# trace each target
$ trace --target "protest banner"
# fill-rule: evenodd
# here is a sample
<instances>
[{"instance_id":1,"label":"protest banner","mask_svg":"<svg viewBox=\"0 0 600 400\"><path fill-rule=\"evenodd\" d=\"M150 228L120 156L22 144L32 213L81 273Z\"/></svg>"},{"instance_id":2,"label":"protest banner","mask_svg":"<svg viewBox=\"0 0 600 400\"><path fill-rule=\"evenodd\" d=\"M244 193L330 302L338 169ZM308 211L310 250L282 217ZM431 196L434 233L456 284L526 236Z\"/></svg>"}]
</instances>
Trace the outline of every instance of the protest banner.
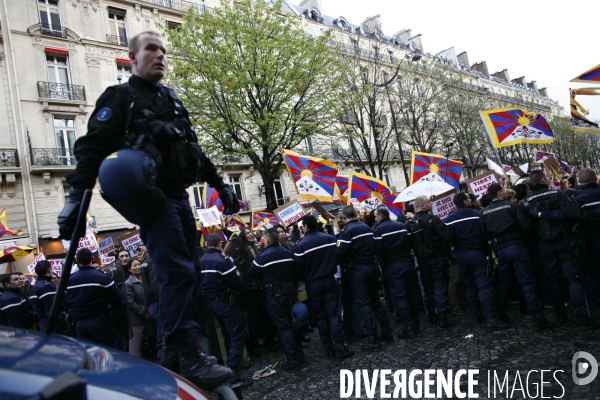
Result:
<instances>
[{"instance_id":1,"label":"protest banner","mask_svg":"<svg viewBox=\"0 0 600 400\"><path fill-rule=\"evenodd\" d=\"M295 222L299 220L304 216L307 215L303 207L299 204L298 200L294 200L289 202L274 210L274 213L286 227L291 225Z\"/></svg>"},{"instance_id":2,"label":"protest banner","mask_svg":"<svg viewBox=\"0 0 600 400\"><path fill-rule=\"evenodd\" d=\"M46 259L43 253L41 251L36 258L29 264L27 268L30 274L35 274L35 266L38 262Z\"/></svg>"},{"instance_id":3,"label":"protest banner","mask_svg":"<svg viewBox=\"0 0 600 400\"><path fill-rule=\"evenodd\" d=\"M62 273L63 263L64 263L64 259L51 259L49 260L48 260L51 266L51 271L60 277ZM78 266L74 264L71 269L71 275L79 270Z\"/></svg>"},{"instance_id":4,"label":"protest banner","mask_svg":"<svg viewBox=\"0 0 600 400\"><path fill-rule=\"evenodd\" d=\"M214 226L221 226L221 213L218 209L216 205L208 209L203 209L197 208L196 210L197 216L200 221L205 227Z\"/></svg>"},{"instance_id":5,"label":"protest banner","mask_svg":"<svg viewBox=\"0 0 600 400\"><path fill-rule=\"evenodd\" d=\"M470 192L477 196L477 200L487 193L487 189L491 184L496 183L500 183L498 178L494 171L490 170L467 180L466 181Z\"/></svg>"},{"instance_id":6,"label":"protest banner","mask_svg":"<svg viewBox=\"0 0 600 400\"><path fill-rule=\"evenodd\" d=\"M452 189L439 195L433 197L431 201L432 205L432 213L442 219L446 217L453 211L457 209L456 205L454 204L453 199L456 193L456 189Z\"/></svg>"},{"instance_id":7,"label":"protest banner","mask_svg":"<svg viewBox=\"0 0 600 400\"><path fill-rule=\"evenodd\" d=\"M101 263L103 268L109 267L115 263L116 259L116 257L114 256L101 256Z\"/></svg>"},{"instance_id":8,"label":"protest banner","mask_svg":"<svg viewBox=\"0 0 600 400\"><path fill-rule=\"evenodd\" d=\"M101 255L105 255L115 251L115 249L112 237L109 237L99 242L99 248L100 248L99 252Z\"/></svg>"},{"instance_id":9,"label":"protest banner","mask_svg":"<svg viewBox=\"0 0 600 400\"><path fill-rule=\"evenodd\" d=\"M140 245L144 245L141 239L139 233L139 229L136 233L126 238L120 238L121 244L124 249L128 251L129 251L131 257L135 257L137 249Z\"/></svg>"},{"instance_id":10,"label":"protest banner","mask_svg":"<svg viewBox=\"0 0 600 400\"><path fill-rule=\"evenodd\" d=\"M355 198L351 198L350 201L351 201L351 205L355 208L357 212L361 213L366 212L366 209L362 203L360 202Z\"/></svg>"}]
</instances>

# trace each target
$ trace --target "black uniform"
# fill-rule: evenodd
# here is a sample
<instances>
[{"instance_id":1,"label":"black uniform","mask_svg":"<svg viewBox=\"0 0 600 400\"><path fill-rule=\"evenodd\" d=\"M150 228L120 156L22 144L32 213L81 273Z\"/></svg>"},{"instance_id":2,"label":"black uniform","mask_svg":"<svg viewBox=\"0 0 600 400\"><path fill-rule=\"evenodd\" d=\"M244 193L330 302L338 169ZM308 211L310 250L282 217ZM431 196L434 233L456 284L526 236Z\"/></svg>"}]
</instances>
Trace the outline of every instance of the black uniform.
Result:
<instances>
[{"instance_id":1,"label":"black uniform","mask_svg":"<svg viewBox=\"0 0 600 400\"><path fill-rule=\"evenodd\" d=\"M578 229L580 236L579 240L583 241L580 255L586 276L586 286L590 303L592 307L600 307L600 271L596 268L597 262L593 255L600 249L600 186L596 183L590 183L580 187L581 191L574 196L575 199L582 209L586 211L587 218L579 223Z\"/></svg>"},{"instance_id":2,"label":"black uniform","mask_svg":"<svg viewBox=\"0 0 600 400\"><path fill-rule=\"evenodd\" d=\"M33 325L33 320L30 307L26 299L22 295L19 289L6 288L0 296L0 324L17 328L31 329Z\"/></svg>"},{"instance_id":3,"label":"black uniform","mask_svg":"<svg viewBox=\"0 0 600 400\"><path fill-rule=\"evenodd\" d=\"M550 190L545 184L538 184L533 188L533 192L526 198L523 204L526 211L532 216L534 231L539 241L539 250L545 274L545 283L554 303L555 309L558 313L564 311L564 301L561 295L561 287L559 281L562 272L569 285L569 294L577 315L583 322L584 318L585 303L582 285L582 277L580 265L575 256L575 242L573 232L574 225L585 217L585 212L580 209L576 201L566 196L559 190Z\"/></svg>"},{"instance_id":4,"label":"black uniform","mask_svg":"<svg viewBox=\"0 0 600 400\"><path fill-rule=\"evenodd\" d=\"M210 311L219 322L225 343L225 347L228 353L227 366L234 370L238 368L242 359L246 326L243 313L240 308L231 304L231 299L230 289L237 290L243 286L243 278L231 259L224 257L220 250L213 248L208 248L200 263L202 269L201 288L208 298Z\"/></svg>"},{"instance_id":5,"label":"black uniform","mask_svg":"<svg viewBox=\"0 0 600 400\"><path fill-rule=\"evenodd\" d=\"M39 276L29 295L29 302L36 316L38 328L40 331L45 332L46 328L47 320L51 310L53 301L56 293L56 286L51 281L51 277L47 276ZM66 322L62 312L59 316L57 326L56 333L64 333L66 329Z\"/></svg>"},{"instance_id":6,"label":"black uniform","mask_svg":"<svg viewBox=\"0 0 600 400\"><path fill-rule=\"evenodd\" d=\"M108 277L91 266L80 266L79 271L70 276L65 297L65 304L70 310L72 316L76 323L77 338L112 347L118 348L120 336L116 327L110 320L109 312L111 308L116 308L122 305L123 301L118 292L113 281Z\"/></svg>"}]
</instances>

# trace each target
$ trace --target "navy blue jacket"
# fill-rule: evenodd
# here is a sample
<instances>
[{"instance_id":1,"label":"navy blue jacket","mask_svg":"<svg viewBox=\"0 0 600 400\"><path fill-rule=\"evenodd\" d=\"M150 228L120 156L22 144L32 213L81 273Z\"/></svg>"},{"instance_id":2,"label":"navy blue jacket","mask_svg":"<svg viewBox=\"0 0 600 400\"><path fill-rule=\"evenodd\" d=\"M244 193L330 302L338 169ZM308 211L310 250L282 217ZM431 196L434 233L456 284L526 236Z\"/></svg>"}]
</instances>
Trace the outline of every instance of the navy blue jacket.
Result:
<instances>
[{"instance_id":1,"label":"navy blue jacket","mask_svg":"<svg viewBox=\"0 0 600 400\"><path fill-rule=\"evenodd\" d=\"M30 304L39 322L40 321L46 321L51 309L56 292L56 286L51 281L51 277L47 276L40 276L31 290L29 297Z\"/></svg>"},{"instance_id":2,"label":"navy blue jacket","mask_svg":"<svg viewBox=\"0 0 600 400\"><path fill-rule=\"evenodd\" d=\"M374 246L383 266L389 265L395 262L404 261L412 261L411 248L405 223L399 222L395 222L385 217L377 226L374 231Z\"/></svg>"},{"instance_id":3,"label":"navy blue jacket","mask_svg":"<svg viewBox=\"0 0 600 400\"><path fill-rule=\"evenodd\" d=\"M298 242L294 250L294 255L296 264L297 276L305 282L309 282L328 277L333 278L337 271L337 255L336 240L335 236L330 235L314 230L309 230L305 235L303 239Z\"/></svg>"},{"instance_id":4,"label":"navy blue jacket","mask_svg":"<svg viewBox=\"0 0 600 400\"><path fill-rule=\"evenodd\" d=\"M17 328L21 328L30 329L33 324L33 320L29 306L26 299L21 294L19 289L5 289L5 290L0 297L0 324Z\"/></svg>"},{"instance_id":5,"label":"navy blue jacket","mask_svg":"<svg viewBox=\"0 0 600 400\"><path fill-rule=\"evenodd\" d=\"M586 211L587 216L586 219L581 222L580 227L581 232L587 235L595 237L600 236L600 186L596 183L591 183L582 187L580 192L574 196L574 198L582 209Z\"/></svg>"},{"instance_id":6,"label":"navy blue jacket","mask_svg":"<svg viewBox=\"0 0 600 400\"><path fill-rule=\"evenodd\" d=\"M483 235L480 222L480 213L473 209L464 207L460 207L448 215L443 221L453 233L453 237L452 241L456 250L476 250L487 251L487 244Z\"/></svg>"},{"instance_id":7,"label":"navy blue jacket","mask_svg":"<svg viewBox=\"0 0 600 400\"><path fill-rule=\"evenodd\" d=\"M108 311L109 307L119 308L123 303L115 284L108 276L96 270L91 266L80 266L80 270L70 276L69 279L65 297L65 302L72 314L76 319L89 316L101 315L104 312Z\"/></svg>"},{"instance_id":8,"label":"navy blue jacket","mask_svg":"<svg viewBox=\"0 0 600 400\"><path fill-rule=\"evenodd\" d=\"M339 233L337 242L338 250L338 260L341 262L351 261L354 265L369 265L376 264L376 254L373 236L373 232L371 228L357 219L347 221L347 223L343 230Z\"/></svg>"},{"instance_id":9,"label":"navy blue jacket","mask_svg":"<svg viewBox=\"0 0 600 400\"><path fill-rule=\"evenodd\" d=\"M209 296L216 296L226 294L229 288L238 289L242 288L244 282L243 278L231 259L223 255L220 250L213 248L208 248L200 261L201 271L201 289Z\"/></svg>"},{"instance_id":10,"label":"navy blue jacket","mask_svg":"<svg viewBox=\"0 0 600 400\"><path fill-rule=\"evenodd\" d=\"M260 285L263 286L275 283L295 283L294 266L295 268L293 253L278 243L273 243L268 245L266 249L257 256L253 262L249 271L249 276L254 279L260 279Z\"/></svg>"}]
</instances>

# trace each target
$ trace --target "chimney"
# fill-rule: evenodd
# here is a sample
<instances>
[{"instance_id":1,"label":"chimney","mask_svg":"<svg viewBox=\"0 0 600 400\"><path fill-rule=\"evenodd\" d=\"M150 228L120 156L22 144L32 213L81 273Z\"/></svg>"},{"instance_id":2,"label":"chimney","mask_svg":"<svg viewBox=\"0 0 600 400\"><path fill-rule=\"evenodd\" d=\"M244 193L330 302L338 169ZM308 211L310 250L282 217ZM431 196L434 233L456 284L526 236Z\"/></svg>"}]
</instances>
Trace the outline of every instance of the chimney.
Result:
<instances>
[{"instance_id":1,"label":"chimney","mask_svg":"<svg viewBox=\"0 0 600 400\"><path fill-rule=\"evenodd\" d=\"M540 95L541 95L546 98L548 98L548 95L547 88L540 88L539 91Z\"/></svg>"},{"instance_id":2,"label":"chimney","mask_svg":"<svg viewBox=\"0 0 600 400\"><path fill-rule=\"evenodd\" d=\"M537 93L539 93L539 90L538 90L536 81L532 81L528 83L527 82L527 87L534 90Z\"/></svg>"},{"instance_id":3,"label":"chimney","mask_svg":"<svg viewBox=\"0 0 600 400\"><path fill-rule=\"evenodd\" d=\"M526 81L524 76L518 78L516 78L510 81L514 84L520 85L524 87L527 87L526 82L524 81Z\"/></svg>"},{"instance_id":4,"label":"chimney","mask_svg":"<svg viewBox=\"0 0 600 400\"><path fill-rule=\"evenodd\" d=\"M506 82L510 82L509 74L507 69L502 70L491 75L494 77L500 79Z\"/></svg>"},{"instance_id":5,"label":"chimney","mask_svg":"<svg viewBox=\"0 0 600 400\"><path fill-rule=\"evenodd\" d=\"M371 31L376 32L377 30L381 30L381 23L380 16L379 14L372 17L367 18L363 23L362 25L366 25Z\"/></svg>"},{"instance_id":6,"label":"chimney","mask_svg":"<svg viewBox=\"0 0 600 400\"><path fill-rule=\"evenodd\" d=\"M478 63L474 64L471 66L471 70L477 71L484 75L485 77L489 79L489 74L486 61L485 61Z\"/></svg>"},{"instance_id":7,"label":"chimney","mask_svg":"<svg viewBox=\"0 0 600 400\"><path fill-rule=\"evenodd\" d=\"M459 65L465 68L469 68L470 63L469 62L467 52L463 52L459 54L458 53L457 58Z\"/></svg>"}]
</instances>

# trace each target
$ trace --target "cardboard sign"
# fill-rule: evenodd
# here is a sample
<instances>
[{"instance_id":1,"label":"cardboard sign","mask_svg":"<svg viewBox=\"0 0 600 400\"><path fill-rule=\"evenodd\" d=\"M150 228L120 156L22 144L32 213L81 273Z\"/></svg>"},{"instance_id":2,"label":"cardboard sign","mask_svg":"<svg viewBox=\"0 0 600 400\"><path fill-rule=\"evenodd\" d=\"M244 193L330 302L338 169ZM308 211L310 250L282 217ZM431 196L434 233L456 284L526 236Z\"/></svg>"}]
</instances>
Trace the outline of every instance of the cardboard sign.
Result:
<instances>
[{"instance_id":1,"label":"cardboard sign","mask_svg":"<svg viewBox=\"0 0 600 400\"><path fill-rule=\"evenodd\" d=\"M100 250L99 251L101 255L105 255L115 251L115 249L112 237L109 237L104 240L100 242L99 241L99 246Z\"/></svg>"},{"instance_id":2,"label":"cardboard sign","mask_svg":"<svg viewBox=\"0 0 600 400\"><path fill-rule=\"evenodd\" d=\"M221 226L221 213L218 209L216 205L208 209L196 209L197 216L200 221L205 227L214 226Z\"/></svg>"},{"instance_id":3,"label":"cardboard sign","mask_svg":"<svg viewBox=\"0 0 600 400\"><path fill-rule=\"evenodd\" d=\"M92 232L86 232L86 235L80 238L78 245L77 250L84 247L88 248L92 253L98 252L98 248L96 238ZM70 247L70 240L62 240L63 248L64 246L65 251L68 251Z\"/></svg>"},{"instance_id":4,"label":"cardboard sign","mask_svg":"<svg viewBox=\"0 0 600 400\"><path fill-rule=\"evenodd\" d=\"M497 175L491 170L470 179L466 181L470 192L477 196L477 200L487 193L487 189L491 184L496 183L500 183Z\"/></svg>"},{"instance_id":5,"label":"cardboard sign","mask_svg":"<svg viewBox=\"0 0 600 400\"><path fill-rule=\"evenodd\" d=\"M52 260L48 260L51 266L51 271L60 277L62 273L62 269L64 261L64 259L50 259ZM79 270L78 266L74 264L72 268L71 269L71 275Z\"/></svg>"},{"instance_id":6,"label":"cardboard sign","mask_svg":"<svg viewBox=\"0 0 600 400\"><path fill-rule=\"evenodd\" d=\"M453 211L457 209L456 205L454 204L453 199L456 193L455 188L446 192L436 196L432 198L432 213L442 219L446 217Z\"/></svg>"},{"instance_id":7,"label":"cardboard sign","mask_svg":"<svg viewBox=\"0 0 600 400\"><path fill-rule=\"evenodd\" d=\"M555 157L549 157L544 160L543 163L546 171L546 175L554 178L554 177L562 175L562 173L560 169L560 165L558 161Z\"/></svg>"},{"instance_id":8,"label":"cardboard sign","mask_svg":"<svg viewBox=\"0 0 600 400\"><path fill-rule=\"evenodd\" d=\"M36 258L32 261L32 263L28 265L27 270L28 268L29 273L34 274L35 274L35 265L40 261L45 260L45 257L43 253L41 251Z\"/></svg>"},{"instance_id":9,"label":"cardboard sign","mask_svg":"<svg viewBox=\"0 0 600 400\"><path fill-rule=\"evenodd\" d=\"M329 213L317 202L313 202L309 204L316 210L316 211L320 213L320 215L324 217L324 218L328 218Z\"/></svg>"},{"instance_id":10,"label":"cardboard sign","mask_svg":"<svg viewBox=\"0 0 600 400\"><path fill-rule=\"evenodd\" d=\"M306 215L307 215L303 207L299 204L298 200L294 200L289 202L274 210L274 213L286 227L290 225L299 220Z\"/></svg>"},{"instance_id":11,"label":"cardboard sign","mask_svg":"<svg viewBox=\"0 0 600 400\"><path fill-rule=\"evenodd\" d=\"M135 257L136 255L137 249L140 245L144 245L140 237L139 233L136 234L126 239L122 239L121 242L122 245L125 250L129 251L131 257Z\"/></svg>"},{"instance_id":12,"label":"cardboard sign","mask_svg":"<svg viewBox=\"0 0 600 400\"><path fill-rule=\"evenodd\" d=\"M366 212L364 205L355 198L351 198L350 200L353 207L360 213Z\"/></svg>"},{"instance_id":13,"label":"cardboard sign","mask_svg":"<svg viewBox=\"0 0 600 400\"><path fill-rule=\"evenodd\" d=\"M109 256L100 256L102 267L105 268L115 263L116 259L117 258L113 256L107 257Z\"/></svg>"}]
</instances>

